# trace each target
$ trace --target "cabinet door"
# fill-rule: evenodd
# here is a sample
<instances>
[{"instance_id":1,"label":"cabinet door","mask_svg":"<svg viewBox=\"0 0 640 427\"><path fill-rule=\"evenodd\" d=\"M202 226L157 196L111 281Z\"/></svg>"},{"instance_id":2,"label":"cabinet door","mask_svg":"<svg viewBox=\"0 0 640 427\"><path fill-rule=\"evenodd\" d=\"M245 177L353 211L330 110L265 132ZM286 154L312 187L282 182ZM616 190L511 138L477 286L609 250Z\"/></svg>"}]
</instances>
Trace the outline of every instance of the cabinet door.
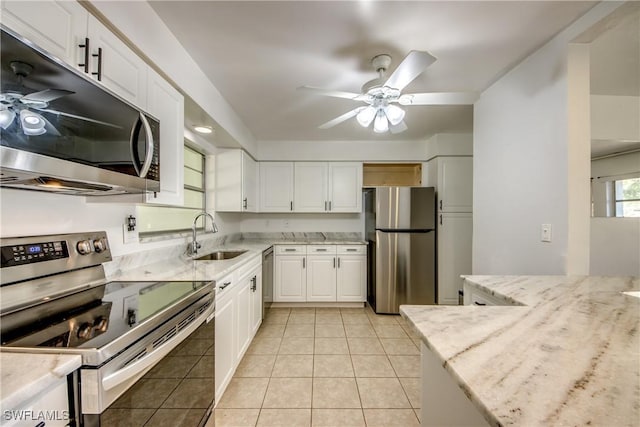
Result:
<instances>
[{"instance_id":1,"label":"cabinet door","mask_svg":"<svg viewBox=\"0 0 640 427\"><path fill-rule=\"evenodd\" d=\"M238 212L242 211L242 178L241 174L242 168L242 150L227 150L216 155L215 179L216 192L215 193L215 210L223 212Z\"/></svg>"},{"instance_id":2,"label":"cabinet door","mask_svg":"<svg viewBox=\"0 0 640 427\"><path fill-rule=\"evenodd\" d=\"M324 212L328 210L328 167L327 163L321 162L295 162L295 167L294 176L295 180L294 191L294 212Z\"/></svg>"},{"instance_id":3,"label":"cabinet door","mask_svg":"<svg viewBox=\"0 0 640 427\"><path fill-rule=\"evenodd\" d=\"M366 301L366 278L367 260L366 256L359 255L355 256L338 256L337 283L337 301L341 301L362 302Z\"/></svg>"},{"instance_id":4,"label":"cabinet door","mask_svg":"<svg viewBox=\"0 0 640 427\"><path fill-rule=\"evenodd\" d=\"M254 271L251 304L251 322L250 335L253 337L262 323L262 311L263 307L262 298L262 266Z\"/></svg>"},{"instance_id":5,"label":"cabinet door","mask_svg":"<svg viewBox=\"0 0 640 427\"><path fill-rule=\"evenodd\" d=\"M31 41L44 50L75 68L84 61L84 50L78 46L83 43L87 33L87 22L89 15L86 9L74 1L39 1L35 2L20 0L1 2L2 18L2 23L23 37Z\"/></svg>"},{"instance_id":6,"label":"cabinet door","mask_svg":"<svg viewBox=\"0 0 640 427\"><path fill-rule=\"evenodd\" d=\"M309 255L307 258L307 301L336 301L336 274L337 260L335 255Z\"/></svg>"},{"instance_id":7,"label":"cabinet door","mask_svg":"<svg viewBox=\"0 0 640 427\"><path fill-rule=\"evenodd\" d=\"M148 69L148 112L160 120L160 192L147 194L146 202L182 206L184 202L184 141L183 137L184 131L184 98L180 93L155 71Z\"/></svg>"},{"instance_id":8,"label":"cabinet door","mask_svg":"<svg viewBox=\"0 0 640 427\"><path fill-rule=\"evenodd\" d=\"M252 315L251 310L252 288L252 277L248 277L240 281L238 291L236 298L237 303L236 310L237 334L236 360L238 362L248 347L251 340L251 319Z\"/></svg>"},{"instance_id":9,"label":"cabinet door","mask_svg":"<svg viewBox=\"0 0 640 427\"><path fill-rule=\"evenodd\" d=\"M234 372L236 355L236 338L237 334L235 331L236 317L236 313L233 295L233 289L229 289L226 294L222 297L217 298L216 305L215 328L215 395L216 401L219 401Z\"/></svg>"},{"instance_id":10,"label":"cabinet door","mask_svg":"<svg viewBox=\"0 0 640 427\"><path fill-rule=\"evenodd\" d=\"M259 181L260 187L260 194L259 199L261 212L291 212L293 209L293 188L294 169L293 162L261 162L259 167L260 171L260 177Z\"/></svg>"},{"instance_id":11,"label":"cabinet door","mask_svg":"<svg viewBox=\"0 0 640 427\"><path fill-rule=\"evenodd\" d=\"M458 305L458 292L463 286L463 279L459 276L471 274L472 230L472 213L445 213L439 215L437 242L438 250L438 304Z\"/></svg>"},{"instance_id":12,"label":"cabinet door","mask_svg":"<svg viewBox=\"0 0 640 427\"><path fill-rule=\"evenodd\" d=\"M274 302L306 301L306 256L302 255L288 255L286 256L275 256L275 263Z\"/></svg>"},{"instance_id":13,"label":"cabinet door","mask_svg":"<svg viewBox=\"0 0 640 427\"><path fill-rule=\"evenodd\" d=\"M114 34L94 17L90 15L88 21L88 36L90 40L90 48L92 56L90 60L90 71L96 80L98 76L93 74L100 72L100 83L124 99L143 109L147 108L147 64L128 47ZM99 52L101 48L101 58L98 58ZM102 69L98 70L99 64Z\"/></svg>"},{"instance_id":14,"label":"cabinet door","mask_svg":"<svg viewBox=\"0 0 640 427\"><path fill-rule=\"evenodd\" d=\"M329 163L329 212L348 212L359 213L362 209L362 163L340 162L335 163Z\"/></svg>"},{"instance_id":15,"label":"cabinet door","mask_svg":"<svg viewBox=\"0 0 640 427\"><path fill-rule=\"evenodd\" d=\"M257 188L258 184L258 169L257 162L244 152L242 152L242 210L248 212L256 212L258 208L258 202L257 200L258 192Z\"/></svg>"},{"instance_id":16,"label":"cabinet door","mask_svg":"<svg viewBox=\"0 0 640 427\"><path fill-rule=\"evenodd\" d=\"M472 157L440 157L438 160L438 182L437 186L439 210L443 212L472 212L473 161Z\"/></svg>"}]
</instances>

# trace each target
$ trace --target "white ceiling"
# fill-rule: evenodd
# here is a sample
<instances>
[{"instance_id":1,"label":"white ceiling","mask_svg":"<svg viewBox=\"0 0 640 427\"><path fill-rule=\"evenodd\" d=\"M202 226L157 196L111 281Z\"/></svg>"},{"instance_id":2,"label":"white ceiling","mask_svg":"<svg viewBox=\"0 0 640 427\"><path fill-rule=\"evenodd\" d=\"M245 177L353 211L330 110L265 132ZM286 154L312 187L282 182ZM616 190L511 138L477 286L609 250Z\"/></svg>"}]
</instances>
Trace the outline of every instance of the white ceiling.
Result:
<instances>
[{"instance_id":1,"label":"white ceiling","mask_svg":"<svg viewBox=\"0 0 640 427\"><path fill-rule=\"evenodd\" d=\"M440 132L472 131L472 106L408 106L405 121L410 129L398 135L375 135L372 130L360 127L353 119L327 130L320 130L317 126L358 106L355 101L323 97L295 90L298 86L307 85L359 93L361 85L376 77L369 63L373 56L383 53L392 55L392 70L410 50L426 50L439 59L406 88L404 92L461 91L482 91L509 69L592 7L596 2L566 1L533 2L437 1L359 1L150 1L151 5L234 109L258 140L313 140L422 139Z\"/></svg>"}]
</instances>

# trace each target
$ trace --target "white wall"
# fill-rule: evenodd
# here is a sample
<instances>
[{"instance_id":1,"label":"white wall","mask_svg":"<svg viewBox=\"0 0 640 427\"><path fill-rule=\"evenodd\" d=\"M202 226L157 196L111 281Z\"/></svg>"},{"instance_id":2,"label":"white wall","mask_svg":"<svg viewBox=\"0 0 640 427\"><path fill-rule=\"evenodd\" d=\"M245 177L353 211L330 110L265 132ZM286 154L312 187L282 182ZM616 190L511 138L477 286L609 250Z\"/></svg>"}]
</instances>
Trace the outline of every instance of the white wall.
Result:
<instances>
[{"instance_id":1,"label":"white wall","mask_svg":"<svg viewBox=\"0 0 640 427\"><path fill-rule=\"evenodd\" d=\"M425 141L259 141L257 159L263 161L396 161L420 161L425 160Z\"/></svg>"},{"instance_id":2,"label":"white wall","mask_svg":"<svg viewBox=\"0 0 640 427\"><path fill-rule=\"evenodd\" d=\"M591 238L590 275L599 275L618 276L625 275L640 276L640 230L640 218L591 218Z\"/></svg>"},{"instance_id":3,"label":"white wall","mask_svg":"<svg viewBox=\"0 0 640 427\"><path fill-rule=\"evenodd\" d=\"M640 97L636 96L621 96L591 95L591 103L592 115L591 126L592 138L599 140L640 140Z\"/></svg>"},{"instance_id":4,"label":"white wall","mask_svg":"<svg viewBox=\"0 0 640 427\"><path fill-rule=\"evenodd\" d=\"M569 234L569 218L575 207L569 204L569 170L569 124L568 105L569 85L567 79L569 42L615 10L621 4L604 2L596 6L501 78L483 93L474 107L474 197L473 274L563 274L568 272ZM552 224L552 243L544 243L540 241L540 224ZM587 228L583 233L589 234L588 209L583 214ZM582 257L589 254L579 247Z\"/></svg>"}]
</instances>

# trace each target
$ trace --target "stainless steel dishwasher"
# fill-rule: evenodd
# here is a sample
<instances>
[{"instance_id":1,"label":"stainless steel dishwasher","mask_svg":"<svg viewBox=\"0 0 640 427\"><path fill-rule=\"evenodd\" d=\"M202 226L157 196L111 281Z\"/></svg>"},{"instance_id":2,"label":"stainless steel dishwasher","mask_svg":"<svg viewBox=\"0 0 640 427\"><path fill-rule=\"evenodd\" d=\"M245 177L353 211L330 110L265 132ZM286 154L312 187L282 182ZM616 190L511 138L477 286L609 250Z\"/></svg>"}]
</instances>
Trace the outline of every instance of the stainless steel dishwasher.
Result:
<instances>
[{"instance_id":1,"label":"stainless steel dishwasher","mask_svg":"<svg viewBox=\"0 0 640 427\"><path fill-rule=\"evenodd\" d=\"M263 252L262 261L262 267L263 305L262 316L264 320L266 310L270 307L273 300L273 286L274 262L273 247L270 247Z\"/></svg>"}]
</instances>

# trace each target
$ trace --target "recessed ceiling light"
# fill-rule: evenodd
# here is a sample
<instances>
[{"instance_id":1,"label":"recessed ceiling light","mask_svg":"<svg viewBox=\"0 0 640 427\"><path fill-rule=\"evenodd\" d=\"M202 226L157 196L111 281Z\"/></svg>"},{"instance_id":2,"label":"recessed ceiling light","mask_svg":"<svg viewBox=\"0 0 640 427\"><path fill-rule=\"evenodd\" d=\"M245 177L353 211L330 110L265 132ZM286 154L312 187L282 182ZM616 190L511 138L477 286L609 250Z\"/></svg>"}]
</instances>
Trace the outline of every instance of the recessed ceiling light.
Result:
<instances>
[{"instance_id":1,"label":"recessed ceiling light","mask_svg":"<svg viewBox=\"0 0 640 427\"><path fill-rule=\"evenodd\" d=\"M213 130L211 126L194 126L194 130L199 133L204 134L209 134L213 132Z\"/></svg>"}]
</instances>

